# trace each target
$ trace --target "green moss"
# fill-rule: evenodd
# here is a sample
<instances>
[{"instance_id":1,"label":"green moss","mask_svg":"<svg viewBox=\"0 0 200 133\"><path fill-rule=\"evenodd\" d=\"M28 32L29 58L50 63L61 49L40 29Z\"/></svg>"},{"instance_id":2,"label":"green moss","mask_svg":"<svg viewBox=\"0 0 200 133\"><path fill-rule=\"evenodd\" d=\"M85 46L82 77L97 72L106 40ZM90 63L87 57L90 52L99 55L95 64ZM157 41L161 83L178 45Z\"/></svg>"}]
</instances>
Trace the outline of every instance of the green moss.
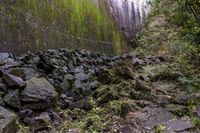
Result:
<instances>
[{"instance_id":1,"label":"green moss","mask_svg":"<svg viewBox=\"0 0 200 133\"><path fill-rule=\"evenodd\" d=\"M105 109L99 107L93 108L93 110L86 112L82 110L76 110L78 109L72 110L67 110L66 113L71 116L83 116L81 117L76 119L68 123L69 124L65 126L67 127L61 127L67 129L72 128L76 128L80 129L81 132L86 132L84 131L92 132L96 131L98 132L102 132L108 128L111 122L111 116L105 116L109 114L108 113Z\"/></svg>"},{"instance_id":2,"label":"green moss","mask_svg":"<svg viewBox=\"0 0 200 133\"><path fill-rule=\"evenodd\" d=\"M9 73L18 77L19 77L23 79L25 78L25 74L23 70L19 68L15 68L17 69L12 69Z\"/></svg>"},{"instance_id":3,"label":"green moss","mask_svg":"<svg viewBox=\"0 0 200 133\"><path fill-rule=\"evenodd\" d=\"M128 98L132 97L131 96L132 91L134 91L134 88L135 82L133 81L134 82L130 81L123 81L119 84L103 85L98 88L94 93L93 95L96 99L97 98L98 103L101 104L106 103L113 100L117 100L123 97L123 98L127 97Z\"/></svg>"},{"instance_id":4,"label":"green moss","mask_svg":"<svg viewBox=\"0 0 200 133\"><path fill-rule=\"evenodd\" d=\"M104 47L101 42L113 42L115 49L116 53L121 53L121 47L122 37L118 31L115 28L107 10L101 8L89 0L42 0L20 0L22 1L17 1L12 4L8 5L7 15L9 16L9 20L7 27L8 32L10 39L21 42L28 48L32 50L39 50L45 47L52 48L60 47L81 48L81 47L86 48L90 45L96 45L100 48ZM2 7L0 4L0 10ZM105 45L111 45L110 43Z\"/></svg>"},{"instance_id":5,"label":"green moss","mask_svg":"<svg viewBox=\"0 0 200 133\"><path fill-rule=\"evenodd\" d=\"M107 104L105 108L109 111L107 112L109 112L115 115L122 116L122 117L124 116L131 111L134 111L139 109L139 108L133 101L126 99L122 100L117 100L111 101Z\"/></svg>"}]
</instances>

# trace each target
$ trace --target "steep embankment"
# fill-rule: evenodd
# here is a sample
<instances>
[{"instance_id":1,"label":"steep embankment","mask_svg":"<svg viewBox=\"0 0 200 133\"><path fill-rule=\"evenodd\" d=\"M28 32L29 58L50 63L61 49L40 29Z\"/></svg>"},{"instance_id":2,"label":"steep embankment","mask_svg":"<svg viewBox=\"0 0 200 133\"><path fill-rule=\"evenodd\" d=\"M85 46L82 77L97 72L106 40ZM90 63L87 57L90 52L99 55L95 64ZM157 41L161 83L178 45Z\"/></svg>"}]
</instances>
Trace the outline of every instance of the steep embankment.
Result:
<instances>
[{"instance_id":1,"label":"steep embankment","mask_svg":"<svg viewBox=\"0 0 200 133\"><path fill-rule=\"evenodd\" d=\"M200 97L198 92L192 93L185 92L183 85L191 84L189 79L187 79L181 69L174 64L170 64L175 60L169 56L149 56L147 57L133 53L120 56L111 57L104 55L83 50L70 51L66 49L60 49L58 50L48 50L35 54L31 53L18 57L4 53L0 54L1 60L1 87L0 91L1 97L0 118L1 116L0 131L3 133L7 131L11 133L15 133L18 128L18 120L20 123L20 132L24 133L31 132L53 132L64 133L68 132L72 133L85 132L121 132L125 133L158 132L164 131L171 132L181 132L185 131L194 132L199 130L199 103ZM10 111L15 112L14 116Z\"/></svg>"},{"instance_id":2,"label":"steep embankment","mask_svg":"<svg viewBox=\"0 0 200 133\"><path fill-rule=\"evenodd\" d=\"M185 52L186 52L187 47L183 41L178 34L180 31L179 27L172 20L174 19L172 15L175 7L176 8L178 6L176 2L169 0L162 0L155 2L156 3L154 8L151 14L147 20L144 26L138 34L136 39L138 47L136 51L138 51L144 54L159 55L172 55L177 57L177 58Z\"/></svg>"}]
</instances>

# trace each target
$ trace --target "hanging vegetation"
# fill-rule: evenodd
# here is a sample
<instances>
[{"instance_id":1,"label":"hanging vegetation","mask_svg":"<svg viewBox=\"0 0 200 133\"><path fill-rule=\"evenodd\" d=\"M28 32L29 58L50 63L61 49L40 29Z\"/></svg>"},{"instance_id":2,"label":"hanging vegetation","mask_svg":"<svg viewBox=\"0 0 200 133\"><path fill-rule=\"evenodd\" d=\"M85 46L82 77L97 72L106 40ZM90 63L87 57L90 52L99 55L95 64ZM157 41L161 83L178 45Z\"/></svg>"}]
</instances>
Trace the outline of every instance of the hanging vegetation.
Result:
<instances>
[{"instance_id":1,"label":"hanging vegetation","mask_svg":"<svg viewBox=\"0 0 200 133\"><path fill-rule=\"evenodd\" d=\"M120 35L116 34L115 28L111 25L113 25L107 12L102 10L96 5L89 0L24 0L16 1L10 0L2 0L0 5L0 9L3 17L2 18L0 30L2 30L2 37L0 40L4 45L1 45L7 48L13 47L13 43L17 46L25 49L39 50L45 48L68 47L73 48L77 48L84 47L82 48L92 47L100 49L105 49L104 47L107 45L118 44L118 45L122 42L115 42L117 39L118 41L122 40Z\"/></svg>"}]
</instances>

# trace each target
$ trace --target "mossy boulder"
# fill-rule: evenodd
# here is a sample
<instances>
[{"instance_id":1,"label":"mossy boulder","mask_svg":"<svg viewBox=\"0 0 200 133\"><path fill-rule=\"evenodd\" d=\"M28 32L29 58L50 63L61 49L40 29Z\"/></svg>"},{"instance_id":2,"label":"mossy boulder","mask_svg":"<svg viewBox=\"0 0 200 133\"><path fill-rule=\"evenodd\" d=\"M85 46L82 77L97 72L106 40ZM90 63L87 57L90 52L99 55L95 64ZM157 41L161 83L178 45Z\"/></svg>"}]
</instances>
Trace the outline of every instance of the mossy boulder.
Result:
<instances>
[{"instance_id":1,"label":"mossy boulder","mask_svg":"<svg viewBox=\"0 0 200 133\"><path fill-rule=\"evenodd\" d=\"M150 65L143 67L142 74L143 74L149 77L150 81L156 81L169 80L173 81L171 80L177 80L177 78L179 78L182 74L178 71L173 68L173 66L169 66L164 64L160 65L154 65L152 66Z\"/></svg>"},{"instance_id":2,"label":"mossy boulder","mask_svg":"<svg viewBox=\"0 0 200 133\"><path fill-rule=\"evenodd\" d=\"M106 103L113 100L117 100L121 98L127 97L131 97L132 91L134 91L135 86L135 82L131 80L129 81L123 81L119 84L103 85L98 88L97 89L93 94L94 97L98 99L96 100L100 103Z\"/></svg>"}]
</instances>

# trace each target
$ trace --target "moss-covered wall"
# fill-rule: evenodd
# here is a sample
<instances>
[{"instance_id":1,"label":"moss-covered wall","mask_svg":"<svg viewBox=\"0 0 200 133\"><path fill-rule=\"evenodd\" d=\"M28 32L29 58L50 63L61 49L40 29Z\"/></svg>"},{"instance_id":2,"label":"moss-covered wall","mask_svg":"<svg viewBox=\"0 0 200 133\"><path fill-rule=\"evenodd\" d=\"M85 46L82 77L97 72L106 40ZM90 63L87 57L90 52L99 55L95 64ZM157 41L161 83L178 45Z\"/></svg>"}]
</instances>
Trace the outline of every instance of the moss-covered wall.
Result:
<instances>
[{"instance_id":1,"label":"moss-covered wall","mask_svg":"<svg viewBox=\"0 0 200 133\"><path fill-rule=\"evenodd\" d=\"M114 44L121 45L122 39L121 35L115 29L106 10L103 10L89 0L21 0L17 1L9 0L2 0L0 3L0 11L1 15L0 28L0 32L1 36L0 41L1 51L6 51L19 53L24 52L28 50L37 51L46 48L68 47L69 48L82 48L91 49L108 53L111 51L115 50L114 53L118 53L121 51L120 47ZM118 48L116 51L116 46Z\"/></svg>"}]
</instances>

